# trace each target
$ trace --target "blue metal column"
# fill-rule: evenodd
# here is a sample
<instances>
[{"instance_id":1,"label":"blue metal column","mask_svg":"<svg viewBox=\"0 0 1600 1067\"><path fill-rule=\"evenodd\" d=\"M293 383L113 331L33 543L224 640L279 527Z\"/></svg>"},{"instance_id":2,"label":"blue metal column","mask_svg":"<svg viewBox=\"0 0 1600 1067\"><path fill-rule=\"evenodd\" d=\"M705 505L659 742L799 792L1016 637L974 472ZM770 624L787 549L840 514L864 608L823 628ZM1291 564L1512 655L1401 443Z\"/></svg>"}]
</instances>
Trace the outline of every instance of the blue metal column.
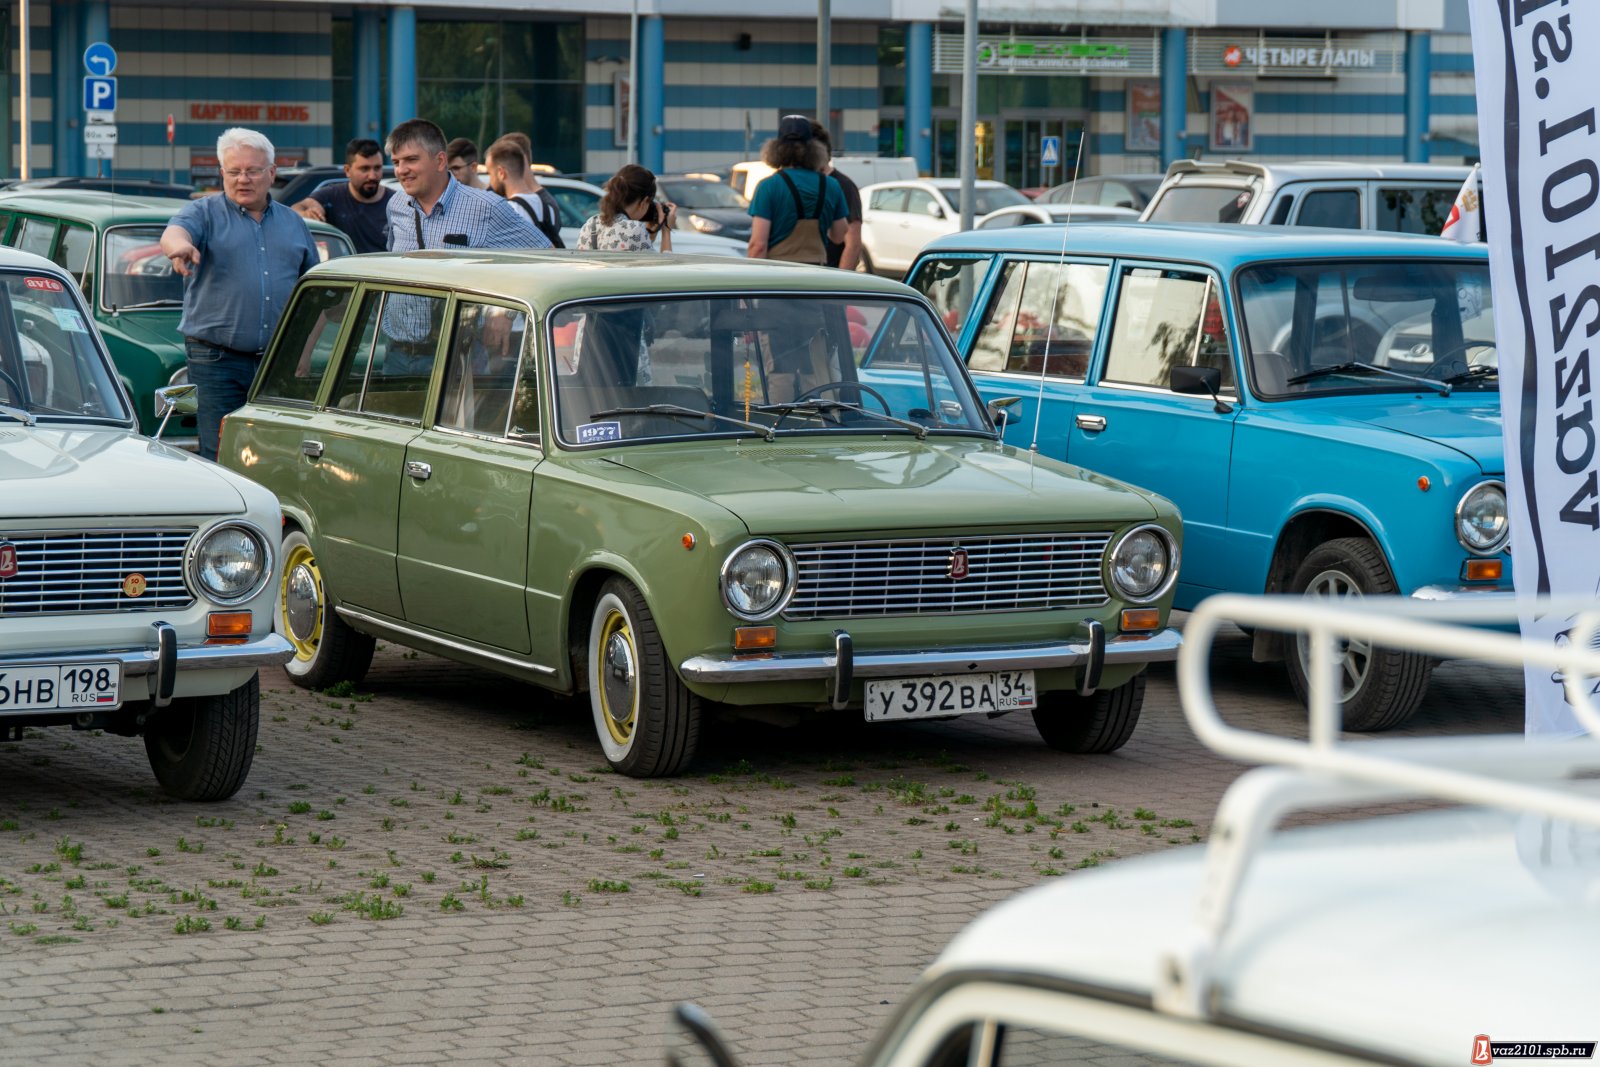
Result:
<instances>
[{"instance_id":1,"label":"blue metal column","mask_svg":"<svg viewBox=\"0 0 1600 1067\"><path fill-rule=\"evenodd\" d=\"M1174 160L1187 157L1187 31L1182 28L1167 28L1162 31L1161 56L1161 165L1164 171Z\"/></svg>"},{"instance_id":2,"label":"blue metal column","mask_svg":"<svg viewBox=\"0 0 1600 1067\"><path fill-rule=\"evenodd\" d=\"M358 7L353 10L354 61L353 66L353 137L373 137L382 143L385 132L382 127L381 63L382 47L381 12L371 7ZM335 146L336 158L340 146Z\"/></svg>"},{"instance_id":3,"label":"blue metal column","mask_svg":"<svg viewBox=\"0 0 1600 1067\"><path fill-rule=\"evenodd\" d=\"M82 60L84 46L81 36L81 6L78 0L61 0L51 5L52 84L53 88L52 113L52 175L84 175L85 157L82 128L85 119L82 95L82 78L86 74Z\"/></svg>"},{"instance_id":4,"label":"blue metal column","mask_svg":"<svg viewBox=\"0 0 1600 1067\"><path fill-rule=\"evenodd\" d=\"M389 71L388 84L388 129L417 116L416 67L416 9L409 6L396 6L389 10L388 31Z\"/></svg>"},{"instance_id":5,"label":"blue metal column","mask_svg":"<svg viewBox=\"0 0 1600 1067\"><path fill-rule=\"evenodd\" d=\"M638 94L639 106L640 163L649 170L660 174L664 168L664 26L661 15L650 15L640 19L639 61L640 65Z\"/></svg>"},{"instance_id":6,"label":"blue metal column","mask_svg":"<svg viewBox=\"0 0 1600 1067\"><path fill-rule=\"evenodd\" d=\"M914 22L907 25L905 57L905 151L915 158L918 171L927 175L933 172L931 83L933 68L933 25L927 22Z\"/></svg>"},{"instance_id":7,"label":"blue metal column","mask_svg":"<svg viewBox=\"0 0 1600 1067\"><path fill-rule=\"evenodd\" d=\"M1405 158L1406 162L1425 163L1430 160L1430 146L1426 137L1430 126L1431 40L1429 32L1413 31L1408 33L1406 70L1405 113Z\"/></svg>"},{"instance_id":8,"label":"blue metal column","mask_svg":"<svg viewBox=\"0 0 1600 1067\"><path fill-rule=\"evenodd\" d=\"M82 0L76 64L79 74L87 72L83 69L82 54L89 44L96 42L112 43L109 16L109 0ZM87 151L83 146L81 126L76 141L77 162L80 171L86 174L95 171L94 161L87 160ZM106 166L109 172L113 164L119 166L125 165L119 157ZM81 92L80 88L77 113L81 116ZM117 152L120 158L123 151L120 147Z\"/></svg>"}]
</instances>

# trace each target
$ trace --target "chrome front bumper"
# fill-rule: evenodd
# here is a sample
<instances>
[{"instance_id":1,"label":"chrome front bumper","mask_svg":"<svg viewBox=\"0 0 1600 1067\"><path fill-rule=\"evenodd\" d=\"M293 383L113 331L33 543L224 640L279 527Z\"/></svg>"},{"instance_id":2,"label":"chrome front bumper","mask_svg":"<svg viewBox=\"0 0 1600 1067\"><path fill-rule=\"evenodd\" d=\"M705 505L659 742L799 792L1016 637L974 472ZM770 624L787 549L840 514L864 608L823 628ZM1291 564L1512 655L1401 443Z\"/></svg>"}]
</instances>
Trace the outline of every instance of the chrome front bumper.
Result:
<instances>
[{"instance_id":1,"label":"chrome front bumper","mask_svg":"<svg viewBox=\"0 0 1600 1067\"><path fill-rule=\"evenodd\" d=\"M1516 594L1511 590L1485 586L1458 586L1430 585L1415 589L1409 597L1414 600L1434 603L1467 601L1476 604L1482 604L1500 601L1513 602Z\"/></svg>"},{"instance_id":2,"label":"chrome front bumper","mask_svg":"<svg viewBox=\"0 0 1600 1067\"><path fill-rule=\"evenodd\" d=\"M171 700L177 674L186 671L257 668L280 665L292 658L294 650L287 640L276 634L269 634L244 643L178 647L175 629L170 624L158 622L152 625L153 644L149 647L56 653L46 650L0 655L0 669L9 664L40 663L63 666L85 663L119 662L124 678L155 676L153 699L157 707L166 706Z\"/></svg>"},{"instance_id":3,"label":"chrome front bumper","mask_svg":"<svg viewBox=\"0 0 1600 1067\"><path fill-rule=\"evenodd\" d=\"M1106 637L1098 624L1092 624L1084 638L1058 642L922 650L855 652L848 632L835 631L835 651L749 656L696 656L679 665L679 672L686 681L708 684L828 679L833 706L841 709L848 701L852 679L1085 667L1085 683L1080 690L1093 692L1103 666L1175 661L1183 640L1179 631L1169 628L1149 634Z\"/></svg>"}]
</instances>

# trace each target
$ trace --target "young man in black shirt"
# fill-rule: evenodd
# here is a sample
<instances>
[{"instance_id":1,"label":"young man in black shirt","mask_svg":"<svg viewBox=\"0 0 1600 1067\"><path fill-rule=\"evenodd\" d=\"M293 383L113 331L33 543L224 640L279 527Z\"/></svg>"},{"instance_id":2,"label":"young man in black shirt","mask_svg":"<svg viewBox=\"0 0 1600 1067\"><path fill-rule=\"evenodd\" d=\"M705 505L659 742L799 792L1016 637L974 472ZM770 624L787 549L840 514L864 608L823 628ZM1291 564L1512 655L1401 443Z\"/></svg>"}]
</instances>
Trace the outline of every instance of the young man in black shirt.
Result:
<instances>
[{"instance_id":1,"label":"young man in black shirt","mask_svg":"<svg viewBox=\"0 0 1600 1067\"><path fill-rule=\"evenodd\" d=\"M833 167L831 138L826 127L812 120L812 137L828 150L829 161L821 172L835 179L841 187L847 208L846 217L848 227L844 241L837 244L824 238L828 266L855 271L860 261L862 244L861 235L863 217L861 196L857 184L844 174Z\"/></svg>"},{"instance_id":2,"label":"young man in black shirt","mask_svg":"<svg viewBox=\"0 0 1600 1067\"><path fill-rule=\"evenodd\" d=\"M349 235L357 253L377 252L386 250L387 203L395 190L382 185L383 159L381 146L373 139L356 139L348 142L343 170L348 180L344 183L331 183L316 190L306 199L294 205L294 210L304 217L329 223Z\"/></svg>"}]
</instances>

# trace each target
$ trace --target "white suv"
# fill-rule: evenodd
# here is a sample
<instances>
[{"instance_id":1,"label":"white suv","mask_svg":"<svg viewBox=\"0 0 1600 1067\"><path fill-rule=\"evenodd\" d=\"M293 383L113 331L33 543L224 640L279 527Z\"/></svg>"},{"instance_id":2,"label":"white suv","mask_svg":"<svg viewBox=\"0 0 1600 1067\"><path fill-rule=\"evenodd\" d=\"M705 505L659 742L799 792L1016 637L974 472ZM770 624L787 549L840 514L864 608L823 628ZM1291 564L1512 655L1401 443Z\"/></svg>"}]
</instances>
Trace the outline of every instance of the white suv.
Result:
<instances>
[{"instance_id":1,"label":"white suv","mask_svg":"<svg viewBox=\"0 0 1600 1067\"><path fill-rule=\"evenodd\" d=\"M861 270L901 277L926 244L938 237L959 231L961 182L957 179L921 179L877 183L861 188L863 211ZM1000 181L984 180L975 182L974 220L1002 208L1032 203L1022 193Z\"/></svg>"},{"instance_id":2,"label":"white suv","mask_svg":"<svg viewBox=\"0 0 1600 1067\"><path fill-rule=\"evenodd\" d=\"M1438 235L1471 168L1465 166L1328 162L1264 163L1233 160L1221 162L1177 160L1145 208L1140 220L1177 223L1234 223L1313 226Z\"/></svg>"},{"instance_id":3,"label":"white suv","mask_svg":"<svg viewBox=\"0 0 1600 1067\"><path fill-rule=\"evenodd\" d=\"M73 279L49 261L29 253L0 250L0 740L22 741L40 726L143 737L150 764L165 792L185 800L225 800L241 787L252 763L259 719L258 667L284 663L292 653L288 642L272 633L282 512L272 492L211 462L139 435L132 407ZM194 392L185 385L162 393Z\"/></svg>"}]
</instances>

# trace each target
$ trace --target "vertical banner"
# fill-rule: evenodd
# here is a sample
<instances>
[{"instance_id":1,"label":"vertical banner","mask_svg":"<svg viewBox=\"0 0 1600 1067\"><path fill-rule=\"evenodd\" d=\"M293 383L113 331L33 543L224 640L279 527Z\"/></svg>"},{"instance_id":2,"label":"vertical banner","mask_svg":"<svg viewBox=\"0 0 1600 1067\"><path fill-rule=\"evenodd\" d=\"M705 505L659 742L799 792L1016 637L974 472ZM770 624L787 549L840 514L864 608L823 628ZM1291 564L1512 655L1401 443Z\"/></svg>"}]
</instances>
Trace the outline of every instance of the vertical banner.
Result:
<instances>
[{"instance_id":1,"label":"vertical banner","mask_svg":"<svg viewBox=\"0 0 1600 1067\"><path fill-rule=\"evenodd\" d=\"M1210 150L1215 151L1249 152L1253 150L1253 83L1213 82L1210 88Z\"/></svg>"},{"instance_id":2,"label":"vertical banner","mask_svg":"<svg viewBox=\"0 0 1600 1067\"><path fill-rule=\"evenodd\" d=\"M1536 596L1596 596L1600 591L1600 458L1596 432L1597 378L1590 364L1600 357L1600 133L1597 123L1596 57L1600 55L1600 3L1553 0L1470 0L1483 181L1499 370L1514 576L1523 635L1530 640L1564 642L1573 622L1564 615L1538 612L1528 598ZM1574 736L1583 732L1551 671L1528 667L1526 728L1529 735Z\"/></svg>"},{"instance_id":3,"label":"vertical banner","mask_svg":"<svg viewBox=\"0 0 1600 1067\"><path fill-rule=\"evenodd\" d=\"M1129 80L1126 84L1126 128L1124 150L1129 153L1160 152L1160 83L1155 81Z\"/></svg>"}]
</instances>

